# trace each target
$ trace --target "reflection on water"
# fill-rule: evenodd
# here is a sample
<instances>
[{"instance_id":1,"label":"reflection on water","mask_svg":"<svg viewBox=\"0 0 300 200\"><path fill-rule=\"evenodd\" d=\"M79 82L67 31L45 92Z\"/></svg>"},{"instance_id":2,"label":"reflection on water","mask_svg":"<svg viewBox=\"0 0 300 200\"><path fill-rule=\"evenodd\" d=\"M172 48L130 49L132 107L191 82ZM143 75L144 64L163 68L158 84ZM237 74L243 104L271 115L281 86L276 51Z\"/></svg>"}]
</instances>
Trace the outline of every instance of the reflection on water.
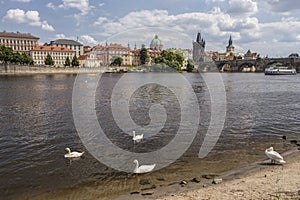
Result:
<instances>
[{"instance_id":1,"label":"reflection on water","mask_svg":"<svg viewBox=\"0 0 300 200\"><path fill-rule=\"evenodd\" d=\"M65 153L65 147L80 151L86 151L76 132L72 116L72 90L76 75L34 75L32 76L0 76L0 83L0 185L0 194L5 199L19 197L23 194L29 196L48 191L53 191L45 197L50 199L59 196L73 197L76 193L76 197L93 198L120 194L134 190L139 187L138 178L132 175L116 171L100 163L87 152L78 160L68 160L63 157ZM197 137L188 152L175 163L165 169L142 176L155 183L161 177L168 181L179 180L186 176L194 176L201 173L218 173L255 160L264 158L262 151L270 145L274 145L280 151L290 148L282 143L281 136L285 134L288 138L299 137L300 118L298 114L300 107L298 103L300 87L300 76L265 76L261 74L237 74L221 74L226 88L227 102L227 113L225 126L220 139L212 152L203 161L197 158L200 145L208 125L210 117L210 103L209 94L200 74L184 74L191 84L198 98L201 112L201 118ZM96 106L97 114L108 114L100 119L107 119L100 122L103 126L108 137L120 147L129 151L144 152L160 148L168 143L176 133L179 118L178 103L173 97L169 90L160 87L142 88L132 96L130 107L131 113L137 124L146 125L149 121L149 106L153 103L163 102L167 107L167 122L161 132L153 137L151 143L146 140L134 146L129 135L123 135L121 139L116 133L120 132L109 111L110 107L110 95L116 81L120 78L121 74L102 76L102 84L97 91ZM156 76L148 73L136 74L132 73L132 79L141 80L148 76ZM224 158L230 160L231 164L225 163Z\"/></svg>"}]
</instances>

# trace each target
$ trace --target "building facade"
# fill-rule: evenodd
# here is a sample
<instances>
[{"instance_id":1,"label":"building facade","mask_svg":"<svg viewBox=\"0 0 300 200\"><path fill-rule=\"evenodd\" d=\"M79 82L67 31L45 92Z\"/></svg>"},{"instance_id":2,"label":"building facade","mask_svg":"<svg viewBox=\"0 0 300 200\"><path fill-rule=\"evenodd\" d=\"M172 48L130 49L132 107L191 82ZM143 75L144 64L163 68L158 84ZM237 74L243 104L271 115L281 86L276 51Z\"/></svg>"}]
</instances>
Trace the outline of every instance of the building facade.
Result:
<instances>
[{"instance_id":1,"label":"building facade","mask_svg":"<svg viewBox=\"0 0 300 200\"><path fill-rule=\"evenodd\" d=\"M81 67L94 68L98 68L102 66L103 66L103 62L99 57L98 58L96 53L95 51L91 51L89 52L84 55L79 56L78 61L79 59L79 66Z\"/></svg>"},{"instance_id":2,"label":"building facade","mask_svg":"<svg viewBox=\"0 0 300 200\"><path fill-rule=\"evenodd\" d=\"M29 54L30 51L39 45L39 38L34 36L29 33L22 33L18 32L14 33L15 32L10 32L2 31L4 32L0 32L0 45L4 45L6 47L11 47L14 52L25 53Z\"/></svg>"},{"instance_id":3,"label":"building facade","mask_svg":"<svg viewBox=\"0 0 300 200\"><path fill-rule=\"evenodd\" d=\"M208 62L216 61L231 60L236 60L234 59L241 60L251 60L259 58L259 54L255 52L251 52L250 49L245 53L235 53L234 51L235 47L233 45L233 41L231 35L230 36L228 41L228 45L226 47L226 52L222 53L216 52L218 51L213 51L205 52L205 60Z\"/></svg>"},{"instance_id":4,"label":"building facade","mask_svg":"<svg viewBox=\"0 0 300 200\"><path fill-rule=\"evenodd\" d=\"M101 45L97 45L93 47L91 52L94 52L97 58L97 59L102 60L102 65L104 65L106 66L111 64L115 58L119 57L122 58L122 65L132 65L133 61L133 54L130 49L130 48L122 46L121 44L111 43L112 44Z\"/></svg>"},{"instance_id":5,"label":"building facade","mask_svg":"<svg viewBox=\"0 0 300 200\"><path fill-rule=\"evenodd\" d=\"M74 51L69 49L65 47L49 46L38 46L36 47L30 51L30 55L33 60L35 65L45 65L45 60L48 54L51 56L54 62L54 65L60 67L64 67L65 62L68 56L71 62L73 57L74 57L75 53Z\"/></svg>"},{"instance_id":6,"label":"building facade","mask_svg":"<svg viewBox=\"0 0 300 200\"><path fill-rule=\"evenodd\" d=\"M76 57L79 58L79 56L84 55L84 46L80 43L77 41L66 39L57 39L59 40L52 41L48 44L43 45L46 46L50 46L65 47L75 52Z\"/></svg>"}]
</instances>

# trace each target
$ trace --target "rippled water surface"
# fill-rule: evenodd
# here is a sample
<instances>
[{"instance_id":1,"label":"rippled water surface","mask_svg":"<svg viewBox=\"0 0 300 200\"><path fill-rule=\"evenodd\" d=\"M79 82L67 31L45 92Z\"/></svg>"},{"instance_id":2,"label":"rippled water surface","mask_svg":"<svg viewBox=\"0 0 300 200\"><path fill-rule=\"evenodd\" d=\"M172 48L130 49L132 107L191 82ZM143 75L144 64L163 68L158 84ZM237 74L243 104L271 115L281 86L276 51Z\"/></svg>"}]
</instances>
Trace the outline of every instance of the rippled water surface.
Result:
<instances>
[{"instance_id":1,"label":"rippled water surface","mask_svg":"<svg viewBox=\"0 0 300 200\"><path fill-rule=\"evenodd\" d=\"M133 175L123 172L119 172L102 164L90 154L82 143L77 133L73 119L72 110L72 93L76 75L29 75L25 76L0 76L0 189L1 197L5 199L11 199L36 196L47 194L49 199L59 197L74 197L97 198L114 196L139 189L139 185ZM244 165L258 159L264 159L263 150L273 144L281 152L291 147L282 141L283 134L289 138L299 138L300 126L300 106L299 102L300 92L300 76L266 76L260 73L252 74L236 73L232 74L221 74L226 91L226 119L221 137L212 152L205 159L199 159L197 155L210 121L210 99L209 92L200 74L182 74L190 83L198 99L201 119L199 124L197 136L188 151L173 164L166 168L144 176L154 181L163 179L167 182L181 179L185 176L192 177L200 173L220 173L238 166ZM108 138L119 147L127 151L138 152L150 152L161 148L169 143L175 137L180 121L180 104L170 89L157 85L143 86L132 95L129 106L131 118L140 126L144 126L150 123L149 109L154 104L160 104L166 108L166 123L159 133L147 138L140 143L133 144L130 136L122 131L117 125L111 113L111 97L112 89L123 74L105 74L101 78L96 94L95 108L100 124ZM123 92L137 82L151 78L155 79L155 73L126 74L132 80L125 84ZM68 160L63 157L66 147L85 152L84 156L77 160ZM164 74L167 81L169 74ZM226 160L230 160L230 165Z\"/></svg>"}]
</instances>

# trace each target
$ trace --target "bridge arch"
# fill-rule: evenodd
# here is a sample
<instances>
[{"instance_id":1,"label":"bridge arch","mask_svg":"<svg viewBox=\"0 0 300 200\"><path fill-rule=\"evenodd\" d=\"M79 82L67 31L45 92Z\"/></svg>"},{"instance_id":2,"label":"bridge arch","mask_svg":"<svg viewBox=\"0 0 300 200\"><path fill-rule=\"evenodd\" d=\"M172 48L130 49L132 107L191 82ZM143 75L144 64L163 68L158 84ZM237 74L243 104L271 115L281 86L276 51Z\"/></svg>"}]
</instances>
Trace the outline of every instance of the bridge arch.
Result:
<instances>
[{"instance_id":1,"label":"bridge arch","mask_svg":"<svg viewBox=\"0 0 300 200\"><path fill-rule=\"evenodd\" d=\"M222 65L221 66L219 69L221 72L230 72L232 67L230 64L226 63L225 63Z\"/></svg>"},{"instance_id":2,"label":"bridge arch","mask_svg":"<svg viewBox=\"0 0 300 200\"><path fill-rule=\"evenodd\" d=\"M270 66L282 66L286 64L287 63L284 63L279 61L273 60L269 60L271 61L267 63L268 68Z\"/></svg>"},{"instance_id":3,"label":"bridge arch","mask_svg":"<svg viewBox=\"0 0 300 200\"><path fill-rule=\"evenodd\" d=\"M249 62L244 62L246 63L241 63L238 67L238 71L241 72L251 72L255 71L255 66L254 64Z\"/></svg>"}]
</instances>

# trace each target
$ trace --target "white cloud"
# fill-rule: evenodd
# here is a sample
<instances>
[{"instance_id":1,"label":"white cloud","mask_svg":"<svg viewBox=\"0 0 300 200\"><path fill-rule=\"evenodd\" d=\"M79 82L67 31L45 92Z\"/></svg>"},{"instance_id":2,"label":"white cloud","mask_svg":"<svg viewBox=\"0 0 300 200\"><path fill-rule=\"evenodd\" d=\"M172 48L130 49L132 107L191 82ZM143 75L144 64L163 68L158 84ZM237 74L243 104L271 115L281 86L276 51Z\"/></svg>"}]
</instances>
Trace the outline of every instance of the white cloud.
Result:
<instances>
[{"instance_id":1,"label":"white cloud","mask_svg":"<svg viewBox=\"0 0 300 200\"><path fill-rule=\"evenodd\" d=\"M50 31L54 31L54 28L45 21L41 22L38 11L29 11L25 12L24 10L18 9L9 9L6 14L3 18L2 21L13 22L21 24L27 24L31 26L39 26L44 30Z\"/></svg>"},{"instance_id":2,"label":"white cloud","mask_svg":"<svg viewBox=\"0 0 300 200\"><path fill-rule=\"evenodd\" d=\"M226 13L222 12L221 9L216 7L211 12L207 13L200 12L186 13L175 15L171 15L165 10L145 10L132 12L121 18L116 20L109 20L100 17L94 24L104 29L102 35L106 36L120 33L132 29L148 27L160 27L185 33L193 37L196 32L200 30L210 41L221 40L225 40L227 41L230 34L234 36L236 40L248 37L253 40L259 38L259 31L258 20L255 18L245 17L235 18ZM177 42L175 39L173 43Z\"/></svg>"},{"instance_id":3,"label":"white cloud","mask_svg":"<svg viewBox=\"0 0 300 200\"><path fill-rule=\"evenodd\" d=\"M86 44L95 45L99 43L100 42L98 42L92 37L88 35L84 35L80 37L80 41L84 44Z\"/></svg>"},{"instance_id":4,"label":"white cloud","mask_svg":"<svg viewBox=\"0 0 300 200\"><path fill-rule=\"evenodd\" d=\"M110 21L105 17L100 17L97 19L98 20L94 22L94 25L98 26L103 24L104 23Z\"/></svg>"},{"instance_id":5,"label":"white cloud","mask_svg":"<svg viewBox=\"0 0 300 200\"><path fill-rule=\"evenodd\" d=\"M98 3L100 4L97 6L102 7L106 4L104 3Z\"/></svg>"},{"instance_id":6,"label":"white cloud","mask_svg":"<svg viewBox=\"0 0 300 200\"><path fill-rule=\"evenodd\" d=\"M89 4L89 0L63 0L63 3L58 7L68 9L73 8L77 9L82 12L80 13L84 15L88 13L88 12L91 8Z\"/></svg>"},{"instance_id":7,"label":"white cloud","mask_svg":"<svg viewBox=\"0 0 300 200\"><path fill-rule=\"evenodd\" d=\"M89 4L89 0L61 0L64 2L58 6L59 8L70 9L76 9L80 11L80 13L76 14L73 15L73 16L77 22L77 24L75 25L79 26L81 21L82 21L82 18L87 15L92 8L95 8Z\"/></svg>"},{"instance_id":8,"label":"white cloud","mask_svg":"<svg viewBox=\"0 0 300 200\"><path fill-rule=\"evenodd\" d=\"M229 8L228 13L232 14L230 15L246 16L250 16L258 12L258 7L257 3L252 0L229 0Z\"/></svg>"},{"instance_id":9,"label":"white cloud","mask_svg":"<svg viewBox=\"0 0 300 200\"><path fill-rule=\"evenodd\" d=\"M266 2L268 5L270 10L277 13L279 12L282 13L286 13L290 14L292 10L299 10L300 8L300 1L298 0L267 0Z\"/></svg>"},{"instance_id":10,"label":"white cloud","mask_svg":"<svg viewBox=\"0 0 300 200\"><path fill-rule=\"evenodd\" d=\"M46 7L50 8L54 10L56 7L52 2L49 3L48 4L47 2Z\"/></svg>"},{"instance_id":11,"label":"white cloud","mask_svg":"<svg viewBox=\"0 0 300 200\"><path fill-rule=\"evenodd\" d=\"M54 26L49 25L46 21L43 21L41 27L42 25L42 29L48 31L54 31L56 30L52 27Z\"/></svg>"},{"instance_id":12,"label":"white cloud","mask_svg":"<svg viewBox=\"0 0 300 200\"><path fill-rule=\"evenodd\" d=\"M63 34L56 34L55 37L55 39L66 39L67 37Z\"/></svg>"},{"instance_id":13,"label":"white cloud","mask_svg":"<svg viewBox=\"0 0 300 200\"><path fill-rule=\"evenodd\" d=\"M144 10L132 12L118 19L113 20L102 17L98 18L94 25L98 25L102 36L111 36L119 42L126 45L129 41L133 43L136 42L143 43L147 45L157 31L158 27L169 30L169 33L164 35L162 33L158 34L165 46L172 47L179 47L186 48L191 46L191 41L195 39L196 33L200 30L206 41L207 50L214 50L224 52L228 41L229 35L232 35L236 50L244 53L249 49L254 52L256 51L262 55L271 54L275 51L271 46L273 45L272 41L276 41L276 46L283 46L277 50L275 55L288 55L291 48L295 49L295 41L300 41L300 23L297 19L292 17L286 18L282 18L282 21L269 23L265 22L263 23L256 17L244 15L237 17L222 11L220 8L216 7L209 12L200 12L186 13L174 15L165 10ZM244 9L248 14L257 12L257 5L252 1L243 0L245 8L248 2L252 7L248 9ZM176 31L187 34L189 38L183 43L180 39L176 39ZM147 28L147 31L137 31L137 30Z\"/></svg>"}]
</instances>

